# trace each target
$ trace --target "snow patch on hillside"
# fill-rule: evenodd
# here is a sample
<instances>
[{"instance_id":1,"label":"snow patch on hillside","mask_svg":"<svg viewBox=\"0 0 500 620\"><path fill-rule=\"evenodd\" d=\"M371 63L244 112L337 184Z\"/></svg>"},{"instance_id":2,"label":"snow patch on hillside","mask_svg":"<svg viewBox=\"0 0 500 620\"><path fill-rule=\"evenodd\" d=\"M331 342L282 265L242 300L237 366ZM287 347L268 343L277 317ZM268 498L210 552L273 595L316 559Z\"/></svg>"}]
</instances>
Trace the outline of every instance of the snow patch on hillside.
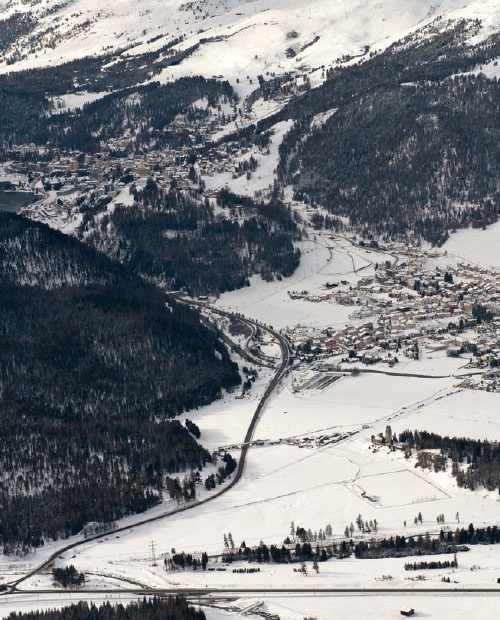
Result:
<instances>
[{"instance_id":1,"label":"snow patch on hillside","mask_svg":"<svg viewBox=\"0 0 500 620\"><path fill-rule=\"evenodd\" d=\"M442 246L442 250L446 251L450 256L455 256L461 259L474 263L478 263L489 267L500 268L500 221L483 230L479 229L469 229L457 232L451 235L450 239Z\"/></svg>"},{"instance_id":2,"label":"snow patch on hillside","mask_svg":"<svg viewBox=\"0 0 500 620\"><path fill-rule=\"evenodd\" d=\"M60 96L53 98L52 102L54 114L74 111L78 109L82 109L85 105L91 103L104 97L110 93L106 92L96 93L84 92L73 93Z\"/></svg>"},{"instance_id":3,"label":"snow patch on hillside","mask_svg":"<svg viewBox=\"0 0 500 620\"><path fill-rule=\"evenodd\" d=\"M23 35L6 50L0 65L0 70L8 71L60 64L72 59L127 49L127 55L157 50L173 39L184 37L177 50L201 43L195 54L170 71L171 78L186 74L221 75L231 80L261 74L313 69L331 63L347 55L361 58L371 49L379 50L440 16L443 25L449 19L482 19L483 28L475 38L483 38L498 27L500 8L495 0L448 0L380 0L374 4L361 0L339 0L335 2L304 0L207 1L186 3L181 0L144 0L138 5L130 0L114 0L104 6L91 0L78 0L66 3L50 0L29 6L22 0L0 3L0 21L18 13L29 13L37 22L34 30Z\"/></svg>"}]
</instances>

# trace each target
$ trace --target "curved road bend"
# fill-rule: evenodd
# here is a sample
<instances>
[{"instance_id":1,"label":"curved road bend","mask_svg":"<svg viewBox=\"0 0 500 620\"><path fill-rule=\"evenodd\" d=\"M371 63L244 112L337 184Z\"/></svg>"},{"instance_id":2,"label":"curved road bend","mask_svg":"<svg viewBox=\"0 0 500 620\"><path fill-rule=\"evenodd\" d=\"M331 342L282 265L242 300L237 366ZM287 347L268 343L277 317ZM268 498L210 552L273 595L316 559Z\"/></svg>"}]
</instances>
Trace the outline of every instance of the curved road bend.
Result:
<instances>
[{"instance_id":1,"label":"curved road bend","mask_svg":"<svg viewBox=\"0 0 500 620\"><path fill-rule=\"evenodd\" d=\"M225 490L226 491L233 486L240 480L244 470L245 462L249 447L251 441L261 413L268 399L282 378L286 373L289 366L290 354L290 349L288 343L285 338L271 328L245 317L235 315L227 311L214 308L208 304L200 302L193 302L180 298L176 298L180 301L200 307L225 317L234 318L246 324L253 329L258 327L269 333L279 344L281 351L281 362L260 400L253 416L245 437L236 474L234 478Z\"/></svg>"},{"instance_id":2,"label":"curved road bend","mask_svg":"<svg viewBox=\"0 0 500 620\"><path fill-rule=\"evenodd\" d=\"M245 436L244 442L235 475L223 488L203 499L172 510L166 511L153 517L149 517L93 537L77 541L62 547L53 553L41 564L20 578L4 584L8 587L4 592L0 592L0 596L13 593L21 583L40 572L49 567L57 557L66 552L90 542L111 536L128 530L133 527L137 527L160 520L172 515L181 513L209 502L226 493L239 482L243 474L249 446L262 411L268 399L288 369L290 356L289 346L285 338L271 328L245 317L237 316L230 312L214 309L210 305L198 302L193 302L177 298L184 303L205 308L222 316L234 318L247 324L252 329L258 327L268 332L279 344L282 355L281 362L268 386L260 399Z\"/></svg>"}]
</instances>

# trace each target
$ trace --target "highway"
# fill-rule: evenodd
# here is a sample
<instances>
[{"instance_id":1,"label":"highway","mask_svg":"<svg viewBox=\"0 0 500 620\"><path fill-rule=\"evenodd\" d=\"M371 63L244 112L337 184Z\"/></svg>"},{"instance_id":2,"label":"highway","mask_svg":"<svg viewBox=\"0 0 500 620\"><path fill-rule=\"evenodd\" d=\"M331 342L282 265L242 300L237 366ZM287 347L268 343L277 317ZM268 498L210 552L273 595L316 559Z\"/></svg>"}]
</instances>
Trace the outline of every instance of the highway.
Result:
<instances>
[{"instance_id":1,"label":"highway","mask_svg":"<svg viewBox=\"0 0 500 620\"><path fill-rule=\"evenodd\" d=\"M455 595L459 594L476 595L491 595L500 596L500 587L406 587L397 588L383 587L353 587L337 588L333 587L313 588L289 588L285 587L279 588L256 587L252 588L230 587L213 587L197 588L193 587L165 588L146 588L66 589L62 590L46 589L31 589L10 591L9 596L29 596L58 595L68 598L73 595L84 598L88 595L158 596L181 595L187 598L196 599L211 597L224 598L238 598L256 596L266 598L280 596L338 596L347 595L398 596L406 594L419 595Z\"/></svg>"},{"instance_id":2,"label":"highway","mask_svg":"<svg viewBox=\"0 0 500 620\"><path fill-rule=\"evenodd\" d=\"M281 351L281 362L269 384L261 397L246 433L236 473L234 477L226 487L224 492L226 492L236 484L242 477L244 470L247 453L250 447L248 444L252 441L255 429L258 423L261 414L270 396L288 370L290 361L291 354L289 345L286 339L280 334L270 327L247 318L224 310L217 309L206 303L200 302L189 301L183 298L177 298L178 300L210 311L221 316L234 319L246 324L253 330L257 327L269 333L279 344Z\"/></svg>"},{"instance_id":3,"label":"highway","mask_svg":"<svg viewBox=\"0 0 500 620\"><path fill-rule=\"evenodd\" d=\"M377 597L382 596L395 597L407 595L422 597L427 595L448 597L459 596L496 597L500 595L500 587L464 587L450 586L433 588L425 587L389 587L347 588L337 587L319 588L305 587L277 588L257 587L253 588L229 587L181 587L153 588L130 584L128 588L70 589L20 589L21 584L34 575L49 568L56 558L68 551L103 538L157 521L161 520L207 503L230 491L241 479L244 473L248 452L261 416L269 399L290 368L291 352L287 340L272 328L231 312L214 308L208 304L179 298L180 303L186 303L219 315L242 322L250 328L254 335L257 328L266 332L278 343L281 351L281 357L270 382L259 400L245 435L237 468L232 478L222 487L205 498L151 517L142 518L133 523L85 540L81 540L62 546L43 562L21 577L6 584L8 589L0 593L0 601L23 604L37 604L50 602L51 606L62 606L78 600L92 599L96 601L109 599L130 600L144 596L157 596L182 595L192 602L203 605L212 605L221 602L231 602L240 598L257 599L267 599L289 597ZM227 345L231 346L231 342L226 340Z\"/></svg>"}]
</instances>

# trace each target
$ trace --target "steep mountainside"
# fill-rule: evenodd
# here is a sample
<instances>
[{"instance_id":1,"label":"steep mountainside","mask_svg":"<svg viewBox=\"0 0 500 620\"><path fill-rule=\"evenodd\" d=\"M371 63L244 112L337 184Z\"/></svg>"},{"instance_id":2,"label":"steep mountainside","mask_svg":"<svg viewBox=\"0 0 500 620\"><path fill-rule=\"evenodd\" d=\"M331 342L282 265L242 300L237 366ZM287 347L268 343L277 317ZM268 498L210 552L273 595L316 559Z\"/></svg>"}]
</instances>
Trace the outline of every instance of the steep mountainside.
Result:
<instances>
[{"instance_id":1,"label":"steep mountainside","mask_svg":"<svg viewBox=\"0 0 500 620\"><path fill-rule=\"evenodd\" d=\"M57 174L55 202L71 212L69 228L99 248L170 287L185 286L194 293L218 292L244 285L254 272L269 278L290 275L298 262L292 227L256 218L255 211L244 222L219 212L214 219L213 204L204 197L205 176L233 170L232 178L209 183L218 190L231 187L231 181L245 173L250 177L260 163L242 159L245 152L266 149L261 136L281 121L296 120L282 144L280 165L269 175L274 198L283 198L278 190L292 184L296 197L326 207L331 214L324 222L335 229L346 225L367 237L413 235L440 244L454 228L495 222L498 182L498 73L500 8L496 0L405 0L382 0L374 5L363 0L313 3L309 0L211 0L192 2L147 0L138 7L127 0L116 0L100 7L89 0L67 2L10 0L0 7L0 143L5 162L14 159L20 170L27 161L49 191ZM153 176L164 197L147 207L133 185L140 175ZM197 201L187 225L169 226L172 211L185 200ZM129 185L136 199L118 209L105 207L117 193L118 182ZM207 263L229 275L224 281L205 273L190 279L193 263L202 264ZM71 173L90 182L70 199L63 199L79 183L62 181ZM132 159L143 157L138 173L122 174ZM61 220L36 214L35 207L31 213L57 227ZM198 192L171 200L173 190ZM223 261L216 253L223 243L229 250ZM63 158L76 159L77 171ZM263 251L265 237L274 250ZM93 166L86 165L89 155L96 156Z\"/></svg>"},{"instance_id":2,"label":"steep mountainside","mask_svg":"<svg viewBox=\"0 0 500 620\"><path fill-rule=\"evenodd\" d=\"M477 23L460 22L448 31L421 38L414 36L390 47L383 53L361 64L348 68L330 71L324 85L294 101L267 124L289 115L296 119L295 125L281 146L281 182L293 184L297 196L326 207L334 217L327 222L327 227L342 228L347 217L351 226L366 236L387 235L393 238L411 234L441 245L451 230L469 225L482 226L495 222L499 212L500 168L500 92L498 80L487 77L477 68L494 64L500 55L500 35L496 33L480 44L470 46L467 42L479 28ZM318 114L327 119L322 123L314 123Z\"/></svg>"},{"instance_id":3,"label":"steep mountainside","mask_svg":"<svg viewBox=\"0 0 500 620\"><path fill-rule=\"evenodd\" d=\"M128 88L131 80L127 67L122 67L119 76L121 89L84 106L83 110L71 111L50 116L51 104L50 96L65 93L73 87L67 77L75 72L88 82L88 89L97 82L99 88L106 88L109 83L91 58L62 67L17 73L0 77L1 126L0 131L0 143L8 148L13 144L23 144L50 145L56 148L94 153L99 150L101 144L109 140L126 139L127 149L121 149L128 153L133 149L148 147L156 149L169 148L190 144L190 132L186 130L174 132L168 130L179 113L202 119L209 115L207 109L194 110L193 103L206 99L208 109L224 103L228 105L236 100L235 95L228 83L200 78L183 78L172 84L161 86L156 82L145 86Z\"/></svg>"},{"instance_id":4,"label":"steep mountainside","mask_svg":"<svg viewBox=\"0 0 500 620\"><path fill-rule=\"evenodd\" d=\"M0 213L0 436L0 538L6 553L19 545L40 545L45 537L57 538L78 532L87 521L108 521L143 510L157 502L165 486L165 474L203 467L211 458L180 423L168 419L188 408L206 404L240 381L236 366L229 359L225 348L212 333L202 327L196 314L170 300L167 307L162 293L73 239L12 214ZM25 286L32 272L43 286Z\"/></svg>"},{"instance_id":5,"label":"steep mountainside","mask_svg":"<svg viewBox=\"0 0 500 620\"><path fill-rule=\"evenodd\" d=\"M104 205L89 212L78 232L88 242L104 253L119 260L136 273L153 279L171 290L186 289L191 295L217 294L249 285L249 277L258 272L267 281L292 275L299 263L300 251L294 248L292 241L300 239L300 233L289 209L278 199L267 202L257 201L222 191L217 200L224 214L216 216L209 202L172 189L166 191L150 178L143 190L134 192L135 202L133 206L118 207L108 214ZM238 218L231 214L237 205L239 209Z\"/></svg>"},{"instance_id":6,"label":"steep mountainside","mask_svg":"<svg viewBox=\"0 0 500 620\"><path fill-rule=\"evenodd\" d=\"M67 2L11 0L0 4L0 59L5 73L0 76L0 144L6 161L29 162L49 190L53 175L71 175L61 156L77 151L78 177L90 176L90 183L70 200L56 199L72 212L70 229L109 254L169 287L185 286L193 293L219 292L244 285L256 271L268 279L292 274L299 258L292 244L297 237L290 222L269 222L254 211L243 221L225 212L214 217L213 204L203 194L206 176L233 169L233 179L246 172L249 179L259 164L242 154L266 148L262 136L280 121L296 121L281 145L281 160L270 183L274 201L286 185L293 186L295 197L327 208L331 216L318 215L315 223L337 228L346 226L366 236L414 236L439 244L457 227L486 225L496 220L498 199L498 75L500 6L495 0L383 1L373 5L362 0L337 2L212 0L193 2L145 0L138 9L127 0L116 0L102 7L88 0ZM148 206L133 184L140 174L156 178L162 198ZM129 185L135 200L117 209L106 207L116 194L118 181ZM136 174L122 174L131 159L153 153L155 157ZM207 264L228 275L222 280L192 267ZM172 212L192 201L189 217L177 212L177 224L171 228ZM232 188L227 175L211 187ZM84 164L90 154L102 159L90 168ZM42 215L40 219L60 227L60 221ZM197 189L187 198L173 192ZM223 244L228 250L221 259L216 252ZM264 238L273 251L265 252Z\"/></svg>"},{"instance_id":7,"label":"steep mountainside","mask_svg":"<svg viewBox=\"0 0 500 620\"><path fill-rule=\"evenodd\" d=\"M126 51L127 57L159 50L171 41L181 39L175 51L185 50L199 44L194 60L181 70L182 75L196 73L208 76L218 72L229 78L243 72L255 75L267 71L278 73L293 70L302 62L316 67L343 56L362 54L364 47L381 48L422 24L437 17L485 19L485 28L495 24L495 11L498 18L498 3L494 0L402 0L381 0L373 4L362 0L337 0L333 2L319 2L307 0L197 0L186 2L182 0L145 0L138 5L130 0L111 0L104 5L90 0L4 0L0 5L0 52L5 70L61 64L64 60Z\"/></svg>"},{"instance_id":8,"label":"steep mountainside","mask_svg":"<svg viewBox=\"0 0 500 620\"><path fill-rule=\"evenodd\" d=\"M70 237L66 237L48 227L34 224L24 218L0 211L0 277L17 286L35 286L45 289L50 289L64 285L84 286L89 285L115 285L119 279L123 279L124 274L122 269L88 247Z\"/></svg>"}]
</instances>

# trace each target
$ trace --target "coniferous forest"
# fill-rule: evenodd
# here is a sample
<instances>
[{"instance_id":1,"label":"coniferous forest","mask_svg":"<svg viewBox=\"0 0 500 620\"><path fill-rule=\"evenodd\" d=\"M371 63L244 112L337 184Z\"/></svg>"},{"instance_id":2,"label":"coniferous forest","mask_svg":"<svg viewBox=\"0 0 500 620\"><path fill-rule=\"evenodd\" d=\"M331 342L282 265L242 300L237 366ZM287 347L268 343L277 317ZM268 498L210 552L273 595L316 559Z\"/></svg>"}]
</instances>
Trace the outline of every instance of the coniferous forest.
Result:
<instances>
[{"instance_id":1,"label":"coniferous forest","mask_svg":"<svg viewBox=\"0 0 500 620\"><path fill-rule=\"evenodd\" d=\"M411 431L407 430L399 435L399 440L407 445L407 455L414 450L418 452L416 465L425 468L431 468L437 471L446 471L449 458L451 461L451 471L459 487L474 490L479 487L483 487L489 491L500 491L500 447L498 441L479 440L462 437L445 437L425 431ZM426 450L438 451L440 453L430 452Z\"/></svg>"},{"instance_id":2,"label":"coniferous forest","mask_svg":"<svg viewBox=\"0 0 500 620\"><path fill-rule=\"evenodd\" d=\"M204 437L172 418L183 412L209 403L240 383L237 366L216 334L203 326L197 313L161 292L152 281L170 290L184 289L192 295L216 294L248 285L254 273L269 281L292 275L301 257L294 243L302 238L298 219L284 201L284 185L293 187L294 196L321 213L312 221L336 231L347 227L367 238L414 238L441 244L452 230L470 225L482 227L497 220L500 169L499 80L486 78L479 69L500 55L500 38L496 34L479 44L470 43L479 24L464 20L444 32L423 30L360 62L323 68L325 81L315 90L301 89L280 111L238 131L236 135L203 133L200 126L223 120L223 106L237 117L238 97L228 82L200 77L183 78L170 85L153 82L156 74L195 51L193 47L170 53L174 40L157 51L111 62L108 56L76 60L59 67L0 75L0 146L3 162L38 163L49 192L64 168L47 164L72 151L75 179L86 176L85 160L109 161L105 186L80 192L71 208L78 212L77 241L15 215L0 213L0 540L4 553L21 552L81 531L88 523L107 523L157 504L165 492L176 498L191 496L195 482L176 478L206 465L212 459L199 443ZM232 152L232 141L265 147L277 122L291 119L294 123L280 146L276 183L266 198L240 197L226 190L208 194L196 170L200 160ZM460 486L498 488L498 445L426 438L424 443L444 450L431 466L438 467L450 456ZM137 154L180 151L166 167L181 168L184 176L171 175L157 163L139 183L126 162ZM54 110L56 98L74 92L76 88L102 96L80 108ZM7 43L33 26L19 15L1 24L0 36ZM264 81L260 75L258 92L248 100L288 93L288 79ZM256 158L233 162L235 176L255 173ZM236 464L226 462L217 479L219 484ZM107 207L122 191L132 200ZM206 489L216 487L216 474L205 477Z\"/></svg>"},{"instance_id":3,"label":"coniferous forest","mask_svg":"<svg viewBox=\"0 0 500 620\"><path fill-rule=\"evenodd\" d=\"M367 238L377 237L404 238L407 234L439 245L445 241L450 231L471 225L482 226L495 222L498 216L498 180L500 173L499 84L497 79L487 79L480 71L482 64L497 58L500 50L500 38L498 33L475 47L464 41L479 26L473 22L458 22L454 28L442 33L417 32L364 62L328 70L324 84L294 100L282 111L257 125L257 132L262 132L279 120L292 117L296 123L280 146L281 162L278 172L282 182L294 185L296 197L312 204L324 206L331 214L329 226L341 230L347 216L352 227ZM330 112L328 120L311 130L311 123L316 114Z\"/></svg>"},{"instance_id":4,"label":"coniferous forest","mask_svg":"<svg viewBox=\"0 0 500 620\"><path fill-rule=\"evenodd\" d=\"M324 69L326 82L293 98L282 110L223 140L247 140L258 143L277 122L291 118L295 123L280 145L279 183L293 185L296 198L325 207L331 214L327 221L328 228L341 229L347 224L366 237L423 238L437 245L445 241L450 231L463 227L488 225L498 218L499 134L499 80L481 75L481 67L499 56L500 39L497 33L479 44L469 43L480 23L463 20L444 32L423 29L358 63ZM198 153L204 154L213 146L198 135L171 126L177 114L184 114L188 120L208 114L208 110L192 105L203 97L212 108L225 101L234 107L241 104L228 83L199 77L184 78L171 85L126 86L144 78L144 67L162 68L158 58L140 57L115 66L105 57L70 62L60 71L49 68L0 76L0 143L7 151L11 145L31 143L96 154L104 142L129 136L124 154L196 144ZM196 231L183 231L168 246L166 254L187 255L183 244L194 243L201 253L207 250L194 233L237 248L240 253L254 241L240 222L239 230L223 231L202 219ZM115 90L79 110L50 115L50 98L71 91L72 77L89 91ZM278 269L266 264L264 274L290 271L294 263L290 237L265 225L266 232L284 258ZM245 264L225 282L209 282L208 291L243 285L247 276ZM280 94L287 85L277 79L261 85L266 97ZM137 255L136 240L131 238L132 262L148 263L149 257ZM127 245L124 214L117 214L121 243ZM229 251L226 270L233 273L236 267ZM329 113L325 123L312 123L316 115ZM166 258L155 256L154 263L164 263ZM153 271L164 269L155 264Z\"/></svg>"},{"instance_id":5,"label":"coniferous forest","mask_svg":"<svg viewBox=\"0 0 500 620\"><path fill-rule=\"evenodd\" d=\"M212 459L186 427L172 418L183 411L207 404L240 382L238 371L218 337L201 325L197 313L169 298L155 288L76 240L13 214L0 213L0 470L0 538L5 554L41 545L46 538L66 537L81 531L87 522L107 522L144 510L160 501L167 476L202 467Z\"/></svg>"},{"instance_id":6,"label":"coniferous forest","mask_svg":"<svg viewBox=\"0 0 500 620\"><path fill-rule=\"evenodd\" d=\"M226 217L215 216L213 206L208 202L175 189L163 190L151 177L143 190L134 192L135 203L133 207L116 207L112 214L103 216L98 206L88 210L79 234L99 250L123 263L135 273L152 278L172 290L184 288L192 295L217 294L249 285L249 277L258 272L266 280L291 276L299 264L301 250L294 248L293 241L300 239L300 233L289 209L277 197L267 203L221 191L218 204L228 213Z\"/></svg>"},{"instance_id":7,"label":"coniferous forest","mask_svg":"<svg viewBox=\"0 0 500 620\"><path fill-rule=\"evenodd\" d=\"M83 601L58 610L21 612L13 612L8 616L8 620L118 620L125 617L130 620L205 620L206 616L202 610L196 610L181 596L165 598L159 598L155 597L135 603L112 605L108 602L98 606Z\"/></svg>"},{"instance_id":8,"label":"coniferous forest","mask_svg":"<svg viewBox=\"0 0 500 620\"><path fill-rule=\"evenodd\" d=\"M169 125L179 113L195 113L191 105L204 96L213 105L221 99L231 101L236 97L229 84L201 77L180 79L173 84L161 86L157 83L120 90L94 102L85 105L82 110L51 116L48 123L46 114L50 109L49 95L55 95L73 87L65 80L64 69L46 69L17 73L13 76L0 76L0 144L7 148L13 144L35 143L43 145L49 142L55 148L79 150L86 153L98 152L102 140L122 137L125 130L136 148L146 145L159 149L190 142L187 133L166 131ZM85 72L92 60L87 59L80 68L78 61L66 68L79 76L81 71ZM131 74L125 74L130 84Z\"/></svg>"},{"instance_id":9,"label":"coniferous forest","mask_svg":"<svg viewBox=\"0 0 500 620\"><path fill-rule=\"evenodd\" d=\"M0 540L4 553L23 553L49 540L72 535L82 530L99 532L121 517L146 510L160 501L163 493L180 501L195 497L195 481L203 482L203 476L192 476L212 459L189 430L172 418L180 413L206 404L240 383L238 370L218 336L200 323L198 314L145 281L153 280L169 289L184 288L193 294L217 293L248 285L250 276L259 272L267 280L292 274L301 256L291 243L300 236L296 223L277 195L269 202L246 202L234 195L223 196L221 206L229 217L216 216L214 206L194 191L161 188L151 177L144 188L131 187L135 205L106 213L107 202L91 193L79 204L83 218L78 233L82 243L16 216L0 213L0 430L3 440L0 449ZM176 115L185 114L187 119L209 113L191 105L204 97L209 106L236 101L229 84L203 78L184 78L172 85L126 88L123 69L101 72L93 60L69 62L66 69L90 90L102 90L104 78L122 89L74 112L63 112L48 119L49 97L64 93L73 87L63 72L44 69L0 77L0 143L6 153L14 143L50 144L50 149L78 149L82 153L96 153L102 141L130 134L130 144L116 158L141 148L163 149L191 143L187 132L168 130ZM118 164L115 182L129 182ZM127 65L127 80L137 68L137 78L144 69Z\"/></svg>"}]
</instances>

